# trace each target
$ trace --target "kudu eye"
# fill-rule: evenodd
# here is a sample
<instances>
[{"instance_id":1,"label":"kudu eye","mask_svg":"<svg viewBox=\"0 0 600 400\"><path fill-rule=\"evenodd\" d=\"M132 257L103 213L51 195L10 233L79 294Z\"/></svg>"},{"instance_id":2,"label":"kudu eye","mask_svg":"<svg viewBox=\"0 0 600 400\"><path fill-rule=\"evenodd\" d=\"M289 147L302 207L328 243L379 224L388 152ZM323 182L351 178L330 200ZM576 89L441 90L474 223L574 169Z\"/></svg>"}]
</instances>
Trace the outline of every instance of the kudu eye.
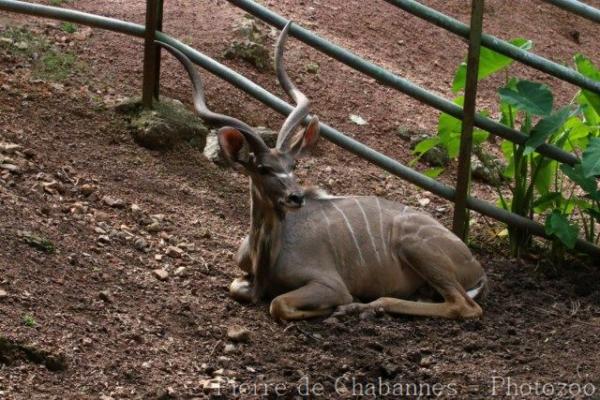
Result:
<instances>
[{"instance_id":1,"label":"kudu eye","mask_svg":"<svg viewBox=\"0 0 600 400\"><path fill-rule=\"evenodd\" d=\"M264 175L268 174L271 172L271 168L267 166L263 165L259 165L258 164L257 169L259 173L259 174Z\"/></svg>"}]
</instances>

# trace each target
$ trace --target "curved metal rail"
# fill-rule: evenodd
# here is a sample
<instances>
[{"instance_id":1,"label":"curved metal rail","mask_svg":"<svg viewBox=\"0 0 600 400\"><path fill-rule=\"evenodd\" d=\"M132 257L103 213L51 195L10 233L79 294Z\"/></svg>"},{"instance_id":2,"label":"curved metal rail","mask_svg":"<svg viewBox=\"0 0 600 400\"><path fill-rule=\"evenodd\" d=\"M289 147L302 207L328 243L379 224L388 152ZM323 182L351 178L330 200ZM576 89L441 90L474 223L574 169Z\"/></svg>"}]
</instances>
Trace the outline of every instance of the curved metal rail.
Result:
<instances>
[{"instance_id":1,"label":"curved metal rail","mask_svg":"<svg viewBox=\"0 0 600 400\"><path fill-rule=\"evenodd\" d=\"M416 171L387 156L380 153L340 132L327 124L320 123L322 136L339 146L380 167L393 174L453 202L456 190ZM156 38L175 47L184 53L196 64L201 66L213 74L227 81L283 115L288 115L294 107L242 75L221 64L215 60L188 46L174 38L161 32L156 32ZM0 0L0 9L42 17L69 21L139 37L144 37L145 28L140 25L116 19L66 9L11 0ZM484 201L469 196L466 203L468 208L508 224L521 227L540 237L549 238L541 224L529 219L509 212ZM593 255L600 256L600 247L579 238L575 246L579 250ZM303 123L308 124L310 116L308 116Z\"/></svg>"}]
</instances>

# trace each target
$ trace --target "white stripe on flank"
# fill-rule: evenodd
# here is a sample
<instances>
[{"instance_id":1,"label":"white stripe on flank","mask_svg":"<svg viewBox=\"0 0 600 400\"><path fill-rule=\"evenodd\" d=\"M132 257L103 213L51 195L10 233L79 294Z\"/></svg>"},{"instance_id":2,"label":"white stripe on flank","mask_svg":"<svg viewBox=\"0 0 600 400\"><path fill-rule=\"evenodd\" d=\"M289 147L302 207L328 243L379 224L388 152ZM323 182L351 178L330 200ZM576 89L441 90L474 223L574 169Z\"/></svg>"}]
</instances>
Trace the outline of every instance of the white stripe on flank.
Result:
<instances>
[{"instance_id":1,"label":"white stripe on flank","mask_svg":"<svg viewBox=\"0 0 600 400\"><path fill-rule=\"evenodd\" d=\"M341 214L350 233L353 239L355 245L357 249L361 260L363 265L366 264L361 250L358 242L351 225L347 217L343 211L334 203L336 202L331 202L331 203L336 210Z\"/></svg>"},{"instance_id":2,"label":"white stripe on flank","mask_svg":"<svg viewBox=\"0 0 600 400\"><path fill-rule=\"evenodd\" d=\"M385 241L383 222L382 210L379 199L378 197L375 197L377 203L379 215L380 232L382 244L382 248L383 248L385 254L387 255L388 250Z\"/></svg>"},{"instance_id":3,"label":"white stripe on flank","mask_svg":"<svg viewBox=\"0 0 600 400\"><path fill-rule=\"evenodd\" d=\"M366 214L359 201L355 198L353 198L353 199L357 205L361 212L365 221L367 232L371 240L372 245L378 261L380 265L381 264L381 260L378 249L377 249L374 238L371 231L369 221Z\"/></svg>"},{"instance_id":4,"label":"white stripe on flank","mask_svg":"<svg viewBox=\"0 0 600 400\"><path fill-rule=\"evenodd\" d=\"M336 248L335 243L331 234L330 227L331 224L329 219L327 215L323 209L321 207L321 212L326 222L326 228L328 235L329 241L331 246L337 263L341 266L341 261L342 261L338 253Z\"/></svg>"},{"instance_id":5,"label":"white stripe on flank","mask_svg":"<svg viewBox=\"0 0 600 400\"><path fill-rule=\"evenodd\" d=\"M275 173L275 176L281 179L289 178L293 177L293 174L291 173Z\"/></svg>"}]
</instances>

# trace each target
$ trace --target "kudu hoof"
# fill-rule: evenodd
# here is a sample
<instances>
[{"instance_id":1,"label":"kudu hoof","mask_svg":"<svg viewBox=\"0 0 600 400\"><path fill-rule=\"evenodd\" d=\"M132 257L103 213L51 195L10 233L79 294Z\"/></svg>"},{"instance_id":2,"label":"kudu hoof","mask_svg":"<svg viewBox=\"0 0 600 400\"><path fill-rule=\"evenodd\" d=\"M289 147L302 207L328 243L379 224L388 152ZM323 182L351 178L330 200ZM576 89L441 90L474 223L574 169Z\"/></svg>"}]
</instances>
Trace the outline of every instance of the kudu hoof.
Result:
<instances>
[{"instance_id":1,"label":"kudu hoof","mask_svg":"<svg viewBox=\"0 0 600 400\"><path fill-rule=\"evenodd\" d=\"M244 278L235 278L229 287L229 292L231 297L235 300L239 302L248 303L254 303L254 292L251 283L248 279Z\"/></svg>"}]
</instances>

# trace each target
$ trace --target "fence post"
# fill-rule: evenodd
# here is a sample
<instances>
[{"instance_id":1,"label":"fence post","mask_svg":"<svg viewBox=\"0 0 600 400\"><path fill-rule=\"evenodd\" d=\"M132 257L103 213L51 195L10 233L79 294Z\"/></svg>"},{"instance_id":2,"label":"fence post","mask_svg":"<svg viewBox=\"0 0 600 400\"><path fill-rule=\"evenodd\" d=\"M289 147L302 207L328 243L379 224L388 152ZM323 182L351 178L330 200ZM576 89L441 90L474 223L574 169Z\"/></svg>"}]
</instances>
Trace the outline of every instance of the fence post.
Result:
<instances>
[{"instance_id":1,"label":"fence post","mask_svg":"<svg viewBox=\"0 0 600 400\"><path fill-rule=\"evenodd\" d=\"M160 80L161 58L161 46L154 46L155 52L154 58L155 62L155 77L154 98L158 100L160 92ZM163 28L163 0L157 0L157 25L156 30L162 32Z\"/></svg>"},{"instance_id":2,"label":"fence post","mask_svg":"<svg viewBox=\"0 0 600 400\"><path fill-rule=\"evenodd\" d=\"M472 138L476 108L477 85L484 7L484 0L472 0L468 55L467 60L467 70L464 102L463 107L464 113L463 117L457 177L453 225L453 232L463 240L467 240L469 219L467 207L467 199L469 195L471 168Z\"/></svg>"},{"instance_id":3,"label":"fence post","mask_svg":"<svg viewBox=\"0 0 600 400\"><path fill-rule=\"evenodd\" d=\"M145 109L152 109L153 98L158 98L159 88L160 56L160 50L154 43L156 31L162 29L162 0L147 0L145 30L144 37L145 41L143 75L143 85L142 102Z\"/></svg>"}]
</instances>

